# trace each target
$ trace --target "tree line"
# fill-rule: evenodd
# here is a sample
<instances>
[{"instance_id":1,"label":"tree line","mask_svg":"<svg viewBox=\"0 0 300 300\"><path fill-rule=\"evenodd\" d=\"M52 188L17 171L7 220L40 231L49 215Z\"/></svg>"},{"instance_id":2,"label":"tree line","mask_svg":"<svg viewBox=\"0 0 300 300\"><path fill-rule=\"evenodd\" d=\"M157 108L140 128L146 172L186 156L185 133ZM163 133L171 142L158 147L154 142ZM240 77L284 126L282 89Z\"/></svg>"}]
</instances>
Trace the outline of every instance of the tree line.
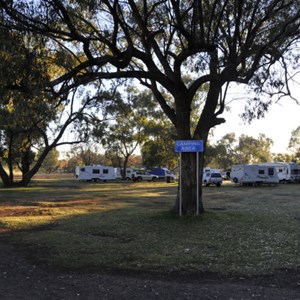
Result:
<instances>
[{"instance_id":1,"label":"tree line","mask_svg":"<svg viewBox=\"0 0 300 300\"><path fill-rule=\"evenodd\" d=\"M64 151L64 159L59 159L59 151L55 149L48 154L41 167L41 172L49 173L53 172L74 173L76 166L91 165L103 165L123 168L126 159L126 167L143 168L150 169L157 166L166 167L174 171L178 171L178 155L174 151L174 142L172 136L164 135L164 140L161 140L159 133L154 140L147 140L139 145L142 154L130 154L128 157L125 150L119 152L116 148L112 148L107 144L97 148L97 145L82 145L71 147L70 151ZM273 141L261 133L258 138L243 134L238 137L233 133L228 133L215 143L208 142L206 150L205 166L222 170L230 170L232 165L241 164L257 164L267 162L293 162L300 163L300 126L291 132L291 137L288 147L290 153L272 153L271 148ZM113 143L117 144L121 142L116 139Z\"/></svg>"}]
</instances>

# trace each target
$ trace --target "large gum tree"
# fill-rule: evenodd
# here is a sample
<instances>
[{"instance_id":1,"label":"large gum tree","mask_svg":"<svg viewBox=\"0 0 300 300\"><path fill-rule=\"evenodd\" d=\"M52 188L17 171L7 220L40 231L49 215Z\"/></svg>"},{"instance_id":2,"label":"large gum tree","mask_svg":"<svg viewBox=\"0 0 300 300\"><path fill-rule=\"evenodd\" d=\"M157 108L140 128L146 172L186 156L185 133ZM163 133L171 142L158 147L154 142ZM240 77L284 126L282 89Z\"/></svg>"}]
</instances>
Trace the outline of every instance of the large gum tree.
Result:
<instances>
[{"instance_id":1,"label":"large gum tree","mask_svg":"<svg viewBox=\"0 0 300 300\"><path fill-rule=\"evenodd\" d=\"M298 62L292 51L299 39L300 2L292 0L160 0L96 0L92 1L74 0L60 0L26 1L0 0L1 5L7 26L13 27L18 30L29 30L46 36L52 40L51 46L55 45L55 51L70 56L76 57L77 65L55 79L51 84L61 91L86 83L95 79L110 80L121 78L134 78L147 88L151 90L165 114L176 128L177 139L184 140L201 139L206 143L210 129L226 121L220 117L225 108L226 93L229 83L234 82L254 87L256 94L265 91L269 93L289 94L288 84L290 62L295 58L294 65ZM182 158L182 213L187 214L194 214L196 210L196 161L194 153L183 153ZM199 91L203 91L200 103L197 107L198 119L196 125L192 127L191 118L193 105L199 95ZM259 97L253 97L252 101L259 114L266 110L270 100L265 102ZM202 191L200 187L199 191L200 205L200 212L204 211L202 200ZM199 167L203 167L205 154L201 152ZM179 212L179 202L177 198L175 208ZM250 110L250 117L256 115Z\"/></svg>"}]
</instances>

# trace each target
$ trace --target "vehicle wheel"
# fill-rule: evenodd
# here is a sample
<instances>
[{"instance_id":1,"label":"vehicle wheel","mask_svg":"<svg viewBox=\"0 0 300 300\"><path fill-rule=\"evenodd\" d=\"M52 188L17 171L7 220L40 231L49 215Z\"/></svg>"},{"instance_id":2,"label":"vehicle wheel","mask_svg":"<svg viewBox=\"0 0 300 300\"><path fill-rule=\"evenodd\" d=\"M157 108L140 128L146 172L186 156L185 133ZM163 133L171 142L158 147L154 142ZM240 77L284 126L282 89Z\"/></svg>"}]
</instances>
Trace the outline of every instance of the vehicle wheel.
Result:
<instances>
[{"instance_id":1,"label":"vehicle wheel","mask_svg":"<svg viewBox=\"0 0 300 300\"><path fill-rule=\"evenodd\" d=\"M233 182L236 183L238 183L238 179L235 177L234 179L233 177Z\"/></svg>"},{"instance_id":2,"label":"vehicle wheel","mask_svg":"<svg viewBox=\"0 0 300 300\"><path fill-rule=\"evenodd\" d=\"M141 182L142 181L142 177L137 177L137 182Z\"/></svg>"},{"instance_id":3,"label":"vehicle wheel","mask_svg":"<svg viewBox=\"0 0 300 300\"><path fill-rule=\"evenodd\" d=\"M153 182L156 182L157 180L156 176L155 178L154 176L152 179Z\"/></svg>"},{"instance_id":4,"label":"vehicle wheel","mask_svg":"<svg viewBox=\"0 0 300 300\"><path fill-rule=\"evenodd\" d=\"M218 186L216 187L221 187L221 184L219 183L215 184Z\"/></svg>"}]
</instances>

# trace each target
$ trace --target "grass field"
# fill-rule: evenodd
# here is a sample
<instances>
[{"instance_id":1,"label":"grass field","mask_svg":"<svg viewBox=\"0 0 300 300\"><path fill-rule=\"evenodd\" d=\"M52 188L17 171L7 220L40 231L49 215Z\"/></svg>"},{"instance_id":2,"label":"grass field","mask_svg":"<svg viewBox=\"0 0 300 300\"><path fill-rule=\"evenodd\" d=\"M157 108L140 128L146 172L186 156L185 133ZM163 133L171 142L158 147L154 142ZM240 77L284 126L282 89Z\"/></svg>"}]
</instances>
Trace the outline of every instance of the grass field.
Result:
<instances>
[{"instance_id":1,"label":"grass field","mask_svg":"<svg viewBox=\"0 0 300 300\"><path fill-rule=\"evenodd\" d=\"M211 272L240 275L269 274L278 269L300 267L300 185L288 185L249 187L234 186L228 183L219 188L215 187L203 187L205 213L197 217L178 217L169 212L174 205L177 188L177 183L151 182L95 183L79 182L57 175L56 179L52 177L34 180L30 187L21 189L11 189L0 188L0 235L9 236L9 240L28 253L38 262L55 267L96 270L117 269L166 272L182 271Z\"/></svg>"}]
</instances>

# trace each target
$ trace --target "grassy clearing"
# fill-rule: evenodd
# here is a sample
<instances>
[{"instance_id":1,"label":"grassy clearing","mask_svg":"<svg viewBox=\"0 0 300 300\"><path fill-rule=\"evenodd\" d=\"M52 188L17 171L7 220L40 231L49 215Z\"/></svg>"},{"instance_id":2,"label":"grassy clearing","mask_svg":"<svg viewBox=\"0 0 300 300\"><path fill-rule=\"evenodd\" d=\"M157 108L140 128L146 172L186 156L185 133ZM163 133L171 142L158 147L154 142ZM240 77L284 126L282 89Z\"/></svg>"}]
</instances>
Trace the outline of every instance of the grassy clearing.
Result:
<instances>
[{"instance_id":1,"label":"grassy clearing","mask_svg":"<svg viewBox=\"0 0 300 300\"><path fill-rule=\"evenodd\" d=\"M128 269L170 272L180 270L218 272L224 274L252 275L269 273L279 268L294 268L300 265L299 249L300 231L300 192L299 185L282 185L275 187L244 188L226 185L220 188L213 187L203 188L206 213L198 217L176 217L170 211L173 205L177 187L176 184L158 183L96 183L76 182L72 180L48 180L34 181L33 186L25 189L0 189L0 230L13 232L12 241L27 250L31 250L36 259L49 265L77 269Z\"/></svg>"}]
</instances>

